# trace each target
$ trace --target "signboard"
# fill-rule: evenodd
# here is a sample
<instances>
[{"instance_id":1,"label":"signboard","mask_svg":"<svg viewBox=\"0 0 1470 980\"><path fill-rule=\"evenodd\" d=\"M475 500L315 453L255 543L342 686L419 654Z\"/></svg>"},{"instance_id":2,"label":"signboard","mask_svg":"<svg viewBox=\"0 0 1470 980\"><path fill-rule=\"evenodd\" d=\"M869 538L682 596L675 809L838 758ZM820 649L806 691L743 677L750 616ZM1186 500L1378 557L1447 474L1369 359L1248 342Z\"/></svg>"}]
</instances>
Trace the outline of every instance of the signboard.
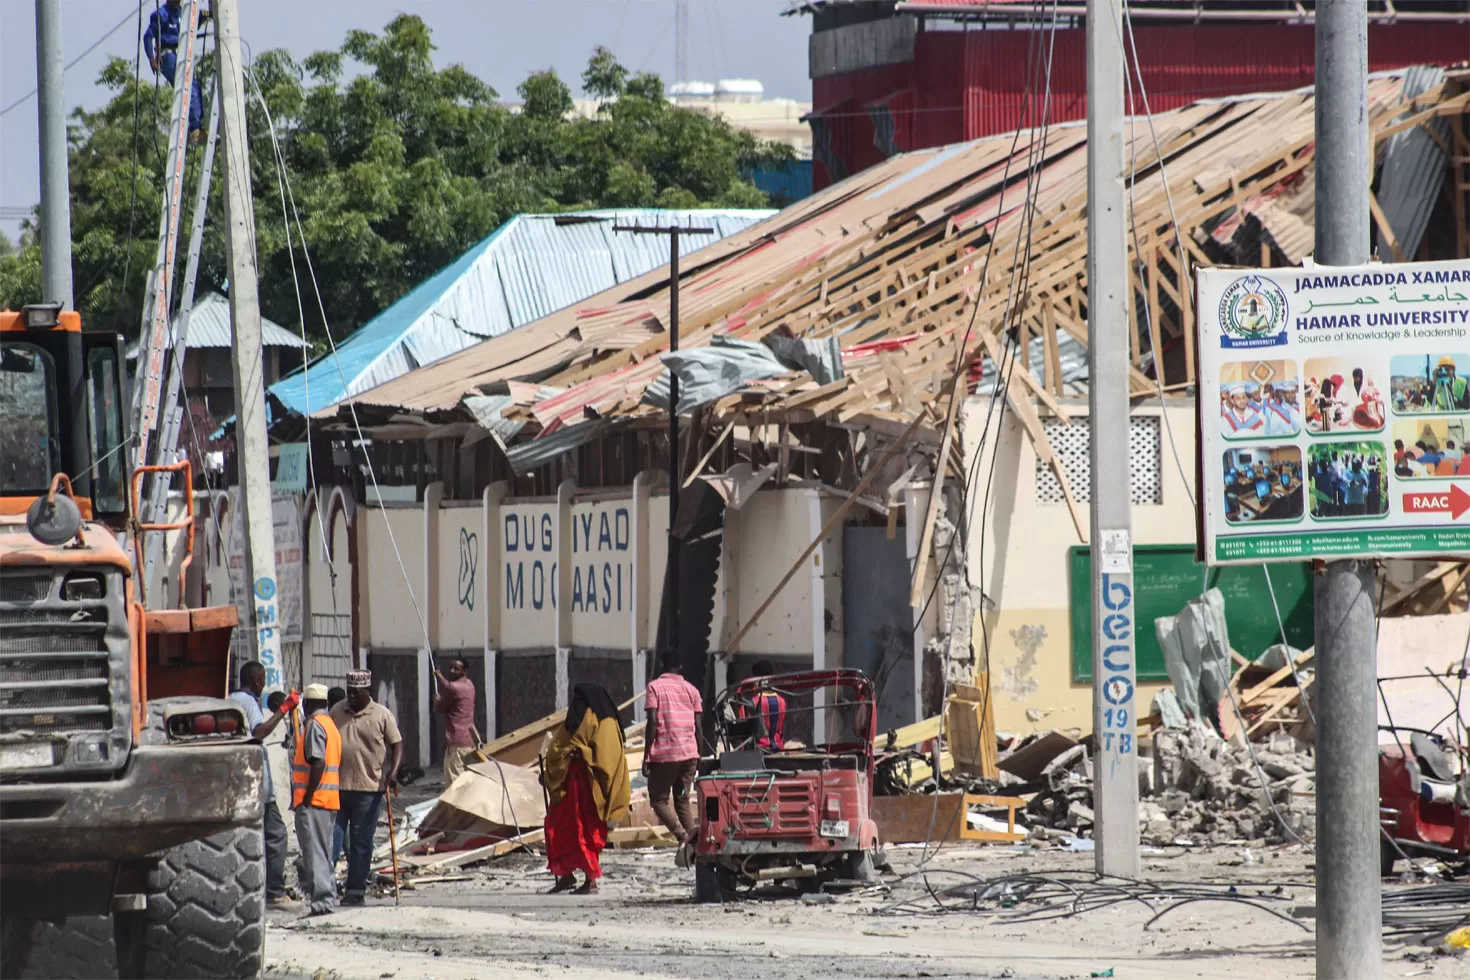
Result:
<instances>
[{"instance_id":1,"label":"signboard","mask_svg":"<svg viewBox=\"0 0 1470 980\"><path fill-rule=\"evenodd\" d=\"M281 643L301 643L303 636L303 551L300 513L295 498L285 495L276 495L272 501L273 536L276 548L276 595ZM230 508L233 518L225 549L233 599L238 608L242 626L254 623L254 603L252 590L247 587L245 553L248 537L239 486L229 490Z\"/></svg>"},{"instance_id":2,"label":"signboard","mask_svg":"<svg viewBox=\"0 0 1470 980\"><path fill-rule=\"evenodd\" d=\"M309 479L309 443L287 443L279 446L276 475L272 481L272 490L278 492L298 492L303 493L308 489Z\"/></svg>"},{"instance_id":3,"label":"signboard","mask_svg":"<svg viewBox=\"0 0 1470 980\"><path fill-rule=\"evenodd\" d=\"M1252 563L1317 558L1434 556L1470 552L1470 463L1464 448L1470 433L1470 261L1294 269L1203 269L1198 272L1199 388L1206 557L1210 564Z\"/></svg>"}]
</instances>

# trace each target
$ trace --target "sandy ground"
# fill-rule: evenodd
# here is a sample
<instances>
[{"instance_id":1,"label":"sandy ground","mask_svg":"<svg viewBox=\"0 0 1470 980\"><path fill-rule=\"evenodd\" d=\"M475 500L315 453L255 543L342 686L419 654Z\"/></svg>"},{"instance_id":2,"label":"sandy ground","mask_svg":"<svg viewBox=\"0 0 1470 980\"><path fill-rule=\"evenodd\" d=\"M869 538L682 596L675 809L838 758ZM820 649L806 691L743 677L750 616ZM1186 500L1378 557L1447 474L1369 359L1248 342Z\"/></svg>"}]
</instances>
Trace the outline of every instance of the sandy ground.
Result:
<instances>
[{"instance_id":1,"label":"sandy ground","mask_svg":"<svg viewBox=\"0 0 1470 980\"><path fill-rule=\"evenodd\" d=\"M400 908L388 898L370 898L368 906L308 920L273 913L268 936L268 977L355 980L556 977L743 978L802 980L817 978L1007 977L1032 980L1105 976L1154 980L1312 978L1314 940L1310 918L1295 924L1236 903L1199 903L1180 908L1144 931L1152 912L1133 902L1048 922L1019 924L972 912L935 914L919 879L895 880L919 865L921 851L903 848L889 853L895 869L887 888L839 896L830 904L811 904L789 894L701 907L692 902L692 873L676 869L670 851L607 852L602 894L585 897L540 895L551 883L540 862L520 855L463 872L471 880L425 884L403 894ZM1202 851L1173 850L1145 855L1145 874L1151 881L1236 883L1243 894L1269 894L1284 884L1279 909L1312 902L1310 856L1295 850L1253 850L1249 864L1239 847ZM927 866L954 869L981 876L1060 870L1091 871L1093 855L1017 848L946 846ZM1470 978L1470 958L1443 956L1423 946L1394 943L1385 952L1384 977ZM883 913L896 899L921 898L923 913Z\"/></svg>"}]
</instances>

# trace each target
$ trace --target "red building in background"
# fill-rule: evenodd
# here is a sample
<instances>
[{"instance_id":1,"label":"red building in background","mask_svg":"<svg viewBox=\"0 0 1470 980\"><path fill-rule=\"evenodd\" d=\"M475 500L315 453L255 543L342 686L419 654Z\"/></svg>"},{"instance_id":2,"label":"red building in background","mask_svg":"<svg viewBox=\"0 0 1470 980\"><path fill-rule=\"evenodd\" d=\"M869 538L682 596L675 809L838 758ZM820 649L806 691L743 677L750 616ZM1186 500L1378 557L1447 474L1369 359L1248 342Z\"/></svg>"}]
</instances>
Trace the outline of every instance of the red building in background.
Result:
<instances>
[{"instance_id":1,"label":"red building in background","mask_svg":"<svg viewBox=\"0 0 1470 980\"><path fill-rule=\"evenodd\" d=\"M811 79L814 187L824 187L899 152L968 140L1041 123L1045 90L1047 122L1056 123L1086 118L1085 3L1080 0L797 0L787 12L813 16L808 65ZM1157 112L1208 98L1293 89L1311 85L1314 77L1314 29L1310 2L1131 1L1132 33L1150 110ZM1417 65L1470 63L1470 0L1371 0L1369 45L1370 71ZM1144 111L1134 77L1135 110ZM1049 86L1044 81L1048 54L1051 66Z\"/></svg>"}]
</instances>

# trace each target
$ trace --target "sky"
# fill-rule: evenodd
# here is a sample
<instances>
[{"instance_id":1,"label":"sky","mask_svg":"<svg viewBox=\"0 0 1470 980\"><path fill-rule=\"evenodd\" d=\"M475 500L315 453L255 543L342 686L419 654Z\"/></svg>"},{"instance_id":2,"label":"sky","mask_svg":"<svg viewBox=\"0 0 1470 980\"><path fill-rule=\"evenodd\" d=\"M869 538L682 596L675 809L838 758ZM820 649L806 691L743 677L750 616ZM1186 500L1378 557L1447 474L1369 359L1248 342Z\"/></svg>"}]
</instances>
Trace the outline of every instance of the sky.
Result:
<instances>
[{"instance_id":1,"label":"sky","mask_svg":"<svg viewBox=\"0 0 1470 980\"><path fill-rule=\"evenodd\" d=\"M422 16L434 34L437 65L460 63L508 99L515 99L515 87L532 71L553 67L577 92L580 75L594 46L608 45L629 69L653 71L674 80L674 0L265 0L240 0L241 33L250 53L284 46L299 58L315 50L338 49L350 29L379 30L401 11ZM806 48L809 19L779 16L789 0L690 0L689 70L691 79L756 78L764 84L767 96L810 100ZM135 0L62 0L65 60L69 62L127 17L128 21L67 73L67 104L95 110L109 94L94 84L109 55L133 60L138 41ZM32 97L0 117L0 145L8 150L0 159L0 230L14 242L21 226L15 210L30 208L40 199L36 100ZM10 105L35 87L35 28L33 0L0 0L0 109Z\"/></svg>"}]
</instances>

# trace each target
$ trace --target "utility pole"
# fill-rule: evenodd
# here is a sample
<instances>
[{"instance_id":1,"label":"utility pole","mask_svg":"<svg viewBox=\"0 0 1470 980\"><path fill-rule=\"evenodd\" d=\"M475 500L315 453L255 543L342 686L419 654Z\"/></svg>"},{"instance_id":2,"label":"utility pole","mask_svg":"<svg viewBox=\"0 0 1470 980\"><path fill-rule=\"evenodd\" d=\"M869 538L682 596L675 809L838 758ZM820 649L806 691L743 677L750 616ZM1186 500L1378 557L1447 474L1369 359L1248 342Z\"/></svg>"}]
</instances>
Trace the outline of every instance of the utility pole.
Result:
<instances>
[{"instance_id":1,"label":"utility pole","mask_svg":"<svg viewBox=\"0 0 1470 980\"><path fill-rule=\"evenodd\" d=\"M281 647L265 404L257 264L245 106L246 99L237 0L214 0L218 89L223 149L224 196L230 308L233 339L233 372L237 401L237 470L247 530L246 580L252 592L251 654L266 668L268 689L277 689L285 685Z\"/></svg>"},{"instance_id":2,"label":"utility pole","mask_svg":"<svg viewBox=\"0 0 1470 980\"><path fill-rule=\"evenodd\" d=\"M1373 565L1365 560L1329 561L1315 580L1317 765L1316 872L1316 976L1322 980L1377 980L1382 977L1380 838L1377 767L1376 644ZM1326 266L1366 265L1370 258L1370 135L1368 121L1367 5L1355 0L1323 0L1317 4L1315 28L1316 194L1315 259Z\"/></svg>"},{"instance_id":3,"label":"utility pole","mask_svg":"<svg viewBox=\"0 0 1470 980\"><path fill-rule=\"evenodd\" d=\"M1129 457L1128 342L1129 289L1124 146L1124 63L1121 0L1089 0L1087 17L1088 141L1088 365L1091 491L1090 500L1094 730L1095 866L1098 873L1128 878L1140 876L1136 729L1135 608L1133 593Z\"/></svg>"},{"instance_id":4,"label":"utility pole","mask_svg":"<svg viewBox=\"0 0 1470 980\"><path fill-rule=\"evenodd\" d=\"M669 603L666 642L670 649L679 649L680 557L679 543L674 532L678 511L678 500L681 484L679 461L678 416L679 386L677 374L670 369L668 434L669 444L668 472L669 490L668 549L666 580L669 584L665 595ZM614 232L668 235L670 244L670 352L679 350L680 234L713 234L713 228L671 225L666 226L614 226Z\"/></svg>"},{"instance_id":5,"label":"utility pole","mask_svg":"<svg viewBox=\"0 0 1470 980\"><path fill-rule=\"evenodd\" d=\"M64 63L60 0L36 0L37 68L41 194L40 229L42 252L42 302L61 302L62 309L71 310L74 306L71 259L68 159L64 81Z\"/></svg>"}]
</instances>

